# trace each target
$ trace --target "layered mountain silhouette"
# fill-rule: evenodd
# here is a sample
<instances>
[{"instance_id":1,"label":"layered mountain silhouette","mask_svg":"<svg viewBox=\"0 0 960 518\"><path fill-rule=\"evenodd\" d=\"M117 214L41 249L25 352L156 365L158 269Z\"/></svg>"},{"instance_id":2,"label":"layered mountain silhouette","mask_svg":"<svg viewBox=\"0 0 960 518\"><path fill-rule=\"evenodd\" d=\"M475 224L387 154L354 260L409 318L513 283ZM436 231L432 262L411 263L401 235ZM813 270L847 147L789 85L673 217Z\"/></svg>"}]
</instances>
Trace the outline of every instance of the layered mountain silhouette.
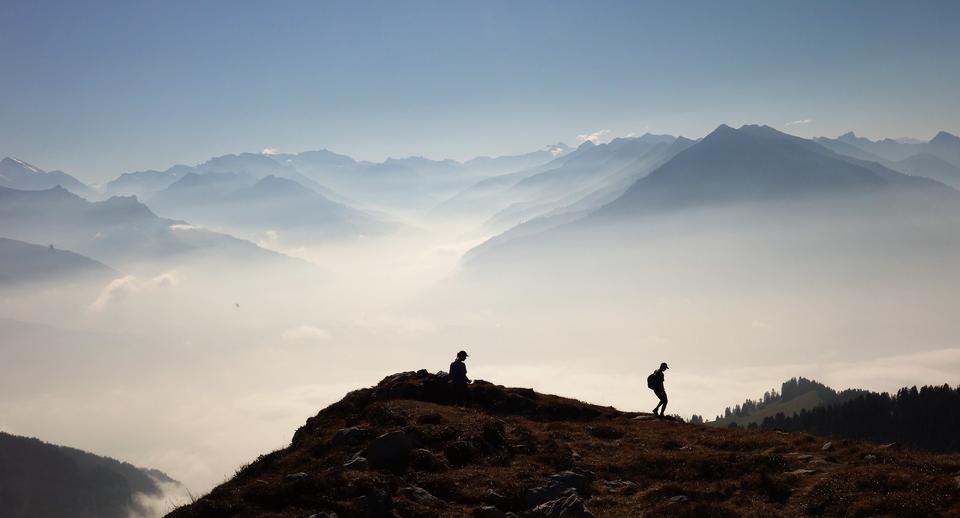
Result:
<instances>
[{"instance_id":1,"label":"layered mountain silhouette","mask_svg":"<svg viewBox=\"0 0 960 518\"><path fill-rule=\"evenodd\" d=\"M48 190L28 191L0 188L0 235L15 239L27 241L40 238L57 248L69 249L120 268L128 264L146 261L162 261L185 255L225 260L273 261L284 260L284 256L267 251L249 242L190 225L183 221L160 218L134 197L115 197L99 202L90 202L58 186Z\"/></svg>"},{"instance_id":2,"label":"layered mountain silhouette","mask_svg":"<svg viewBox=\"0 0 960 518\"><path fill-rule=\"evenodd\" d=\"M736 129L723 125L643 179L637 182L620 197L591 216L597 218L625 216L642 212L744 202L767 202L807 196L841 196L855 194L870 194L879 190L886 190L921 193L944 200L960 200L955 191L935 182L902 174L871 162L861 161L835 153L811 141L791 136L765 126L746 126Z\"/></svg>"},{"instance_id":3,"label":"layered mountain silhouette","mask_svg":"<svg viewBox=\"0 0 960 518\"><path fill-rule=\"evenodd\" d=\"M374 387L356 390L307 420L294 434L290 446L254 458L233 477L193 503L171 512L171 518L244 517L416 516L545 517L586 518L597 516L693 516L896 515L907 509L917 515L940 515L960 504L956 483L957 455L930 454L866 443L834 440L803 433L734 430L684 423L679 419L632 413L538 392L477 381L470 388L472 404L467 409L453 404L446 376L422 371L389 375Z\"/></svg>"},{"instance_id":4,"label":"layered mountain silhouette","mask_svg":"<svg viewBox=\"0 0 960 518\"><path fill-rule=\"evenodd\" d=\"M93 193L89 187L70 175L61 171L44 171L32 165L17 159L7 157L0 161L0 187L4 187L23 190L43 190L52 188L58 185L78 195L89 198Z\"/></svg>"},{"instance_id":5,"label":"layered mountain silhouette","mask_svg":"<svg viewBox=\"0 0 960 518\"><path fill-rule=\"evenodd\" d=\"M49 444L33 438L22 437L0 432L0 516L7 518L154 518L155 512L141 501L141 497L161 499L167 486L180 487L179 483L160 471L135 467L128 463L71 448Z\"/></svg>"},{"instance_id":6,"label":"layered mountain silhouette","mask_svg":"<svg viewBox=\"0 0 960 518\"><path fill-rule=\"evenodd\" d=\"M928 142L887 139L872 141L849 132L835 139L821 138L815 139L819 143L838 153L860 159L879 163L895 170L913 175L929 177L956 186L957 181L952 171L960 168L960 138L942 131Z\"/></svg>"},{"instance_id":7,"label":"layered mountain silhouette","mask_svg":"<svg viewBox=\"0 0 960 518\"><path fill-rule=\"evenodd\" d=\"M212 172L203 174L189 173L149 199L148 203L159 212L184 218L197 223L241 232L246 231L259 232L272 231L283 235L292 232L307 240L385 234L399 227L386 217L359 210L331 200L325 196L293 180L269 175L259 179L251 173Z\"/></svg>"},{"instance_id":8,"label":"layered mountain silhouette","mask_svg":"<svg viewBox=\"0 0 960 518\"><path fill-rule=\"evenodd\" d=\"M541 166L483 180L458 194L439 206L435 212L441 214L464 215L479 215L489 218L485 225L488 229L502 231L519 223L543 216L595 208L622 193L633 181L644 176L669 158L689 141L666 135L647 135L641 137L619 138L605 144L586 142L572 152Z\"/></svg>"},{"instance_id":9,"label":"layered mountain silhouette","mask_svg":"<svg viewBox=\"0 0 960 518\"><path fill-rule=\"evenodd\" d=\"M108 279L117 273L107 266L97 261L69 251L57 249L47 245L42 246L0 237L0 285L22 285L37 282L53 283L69 281L73 279Z\"/></svg>"},{"instance_id":10,"label":"layered mountain silhouette","mask_svg":"<svg viewBox=\"0 0 960 518\"><path fill-rule=\"evenodd\" d=\"M548 220L533 220L492 239L467 254L467 265L482 257L509 262L510 254L528 255L551 243L557 246L580 238L590 241L590 229L615 223L655 224L671 214L694 213L735 207L746 220L734 225L774 224L772 217L785 218L782 223L822 220L834 211L846 221L871 226L878 232L882 231L881 221L897 220L906 223L919 218L926 222L958 221L960 213L960 192L931 179L903 174L878 164L839 154L813 141L791 136L765 126L744 126L738 129L722 125L709 135L680 151L648 175L636 181L618 197L601 207ZM702 227L721 224L705 214ZM615 249L620 245L595 243L605 249ZM947 239L943 233L937 239Z\"/></svg>"},{"instance_id":11,"label":"layered mountain silhouette","mask_svg":"<svg viewBox=\"0 0 960 518\"><path fill-rule=\"evenodd\" d=\"M163 171L152 170L124 173L106 184L104 191L107 196L136 196L141 199L147 198L153 194L164 189L187 174L193 172L194 168L184 165L176 165Z\"/></svg>"},{"instance_id":12,"label":"layered mountain silhouette","mask_svg":"<svg viewBox=\"0 0 960 518\"><path fill-rule=\"evenodd\" d=\"M930 178L951 186L960 190L960 166L957 166L929 152L922 152L890 165L891 167L908 174Z\"/></svg>"}]
</instances>

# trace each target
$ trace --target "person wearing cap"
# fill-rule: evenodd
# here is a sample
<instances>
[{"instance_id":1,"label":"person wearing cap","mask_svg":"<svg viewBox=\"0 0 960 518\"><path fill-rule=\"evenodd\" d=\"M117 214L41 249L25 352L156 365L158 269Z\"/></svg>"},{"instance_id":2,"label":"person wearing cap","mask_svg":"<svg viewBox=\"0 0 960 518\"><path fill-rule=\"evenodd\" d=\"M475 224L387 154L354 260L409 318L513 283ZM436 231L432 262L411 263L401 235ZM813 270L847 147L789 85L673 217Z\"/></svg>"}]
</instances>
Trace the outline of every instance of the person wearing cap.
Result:
<instances>
[{"instance_id":1,"label":"person wearing cap","mask_svg":"<svg viewBox=\"0 0 960 518\"><path fill-rule=\"evenodd\" d=\"M658 404L653 411L653 415L663 416L667 405L668 399L664 387L664 371L669 368L667 363L663 362L658 370L654 371L648 378L648 387L651 388L660 400Z\"/></svg>"},{"instance_id":2,"label":"person wearing cap","mask_svg":"<svg viewBox=\"0 0 960 518\"><path fill-rule=\"evenodd\" d=\"M471 382L467 376L467 369L464 363L469 354L462 350L457 353L455 361L451 363L449 371L449 378L453 391L453 398L456 404L465 405L468 401L468 384Z\"/></svg>"}]
</instances>

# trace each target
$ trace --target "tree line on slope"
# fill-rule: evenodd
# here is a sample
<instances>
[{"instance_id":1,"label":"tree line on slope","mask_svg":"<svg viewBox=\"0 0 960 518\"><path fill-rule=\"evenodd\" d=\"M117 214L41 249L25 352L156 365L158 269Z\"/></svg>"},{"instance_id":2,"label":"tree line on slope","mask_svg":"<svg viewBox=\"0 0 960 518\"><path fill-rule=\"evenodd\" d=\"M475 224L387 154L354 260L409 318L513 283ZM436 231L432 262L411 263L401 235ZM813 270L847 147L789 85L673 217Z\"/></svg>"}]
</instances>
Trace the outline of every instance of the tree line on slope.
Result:
<instances>
[{"instance_id":1,"label":"tree line on slope","mask_svg":"<svg viewBox=\"0 0 960 518\"><path fill-rule=\"evenodd\" d=\"M768 430L803 431L821 435L880 442L895 442L914 447L936 451L960 451L960 386L953 388L947 384L940 386L930 386L903 388L893 395L886 393L865 393L845 402L803 410L790 416L780 413L764 419L758 428Z\"/></svg>"}]
</instances>

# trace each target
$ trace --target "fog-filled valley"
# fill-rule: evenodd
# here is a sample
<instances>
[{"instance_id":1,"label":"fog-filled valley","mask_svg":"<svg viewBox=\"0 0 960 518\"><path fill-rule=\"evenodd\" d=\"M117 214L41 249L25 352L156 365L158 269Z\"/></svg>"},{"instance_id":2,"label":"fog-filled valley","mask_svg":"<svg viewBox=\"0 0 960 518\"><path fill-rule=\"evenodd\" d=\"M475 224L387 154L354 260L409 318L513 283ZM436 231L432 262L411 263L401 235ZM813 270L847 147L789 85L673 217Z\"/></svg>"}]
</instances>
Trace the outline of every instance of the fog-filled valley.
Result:
<instances>
[{"instance_id":1,"label":"fog-filled valley","mask_svg":"<svg viewBox=\"0 0 960 518\"><path fill-rule=\"evenodd\" d=\"M162 470L197 493L207 491L257 455L284 446L304 419L358 387L372 385L389 373L421 369L444 371L458 349L469 350L471 377L638 411L654 406L643 379L662 361L670 362L670 413L716 415L723 407L802 374L839 389L895 390L904 385L953 382L960 366L956 294L960 288L960 139L947 133L919 142L873 141L848 134L836 139L800 139L763 126L721 127L705 136L644 135L546 146L526 154L459 161L413 157L368 163L326 150L292 154L242 153L159 170L126 173L101 186L88 186L64 172L48 173L36 166L44 157L7 158L0 166L0 429Z\"/></svg>"}]
</instances>

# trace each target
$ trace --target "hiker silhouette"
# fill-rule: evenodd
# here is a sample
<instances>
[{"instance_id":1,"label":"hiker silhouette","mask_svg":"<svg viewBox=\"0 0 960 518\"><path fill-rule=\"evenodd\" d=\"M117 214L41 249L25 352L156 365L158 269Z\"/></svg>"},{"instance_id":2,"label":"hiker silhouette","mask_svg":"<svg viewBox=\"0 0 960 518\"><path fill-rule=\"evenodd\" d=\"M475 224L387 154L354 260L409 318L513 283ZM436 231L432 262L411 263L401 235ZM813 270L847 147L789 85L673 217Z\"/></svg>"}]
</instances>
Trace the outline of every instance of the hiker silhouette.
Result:
<instances>
[{"instance_id":1,"label":"hiker silhouette","mask_svg":"<svg viewBox=\"0 0 960 518\"><path fill-rule=\"evenodd\" d=\"M451 363L449 371L449 380L452 391L452 398L455 403L463 406L469 404L469 392L468 385L471 381L467 376L467 369L464 363L469 354L462 350L457 353L456 359Z\"/></svg>"},{"instance_id":2,"label":"hiker silhouette","mask_svg":"<svg viewBox=\"0 0 960 518\"><path fill-rule=\"evenodd\" d=\"M658 404L653 410L653 415L663 416L667 405L668 399L664 387L664 371L668 369L668 365L665 362L660 364L660 368L647 377L647 381L648 387L653 390L659 399L660 400Z\"/></svg>"}]
</instances>

